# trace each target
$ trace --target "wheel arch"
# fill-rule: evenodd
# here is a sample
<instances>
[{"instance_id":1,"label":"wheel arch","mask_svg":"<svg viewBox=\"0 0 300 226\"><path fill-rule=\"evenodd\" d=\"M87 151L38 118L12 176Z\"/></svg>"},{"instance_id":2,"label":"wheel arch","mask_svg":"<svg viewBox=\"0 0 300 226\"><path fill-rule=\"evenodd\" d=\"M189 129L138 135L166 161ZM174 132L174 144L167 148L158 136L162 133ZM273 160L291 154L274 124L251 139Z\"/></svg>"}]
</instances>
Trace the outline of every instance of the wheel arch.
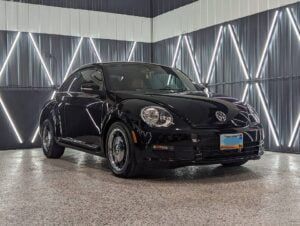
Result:
<instances>
[{"instance_id":1,"label":"wheel arch","mask_svg":"<svg viewBox=\"0 0 300 226\"><path fill-rule=\"evenodd\" d=\"M57 118L58 111L57 110L57 105L55 101L51 101L47 103L46 103L41 112L39 120L39 128L42 128L44 121L48 119L52 124L54 128L55 137L57 137L59 135L60 135L59 125L59 121Z\"/></svg>"}]
</instances>

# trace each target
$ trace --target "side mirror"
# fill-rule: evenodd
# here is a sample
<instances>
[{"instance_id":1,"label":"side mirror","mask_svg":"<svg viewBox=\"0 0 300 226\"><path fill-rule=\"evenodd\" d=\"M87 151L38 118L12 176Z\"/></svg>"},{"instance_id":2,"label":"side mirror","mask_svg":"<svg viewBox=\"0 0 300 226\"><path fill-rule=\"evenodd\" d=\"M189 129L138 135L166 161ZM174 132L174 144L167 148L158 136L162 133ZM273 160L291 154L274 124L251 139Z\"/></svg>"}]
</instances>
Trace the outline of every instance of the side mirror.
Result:
<instances>
[{"instance_id":1,"label":"side mirror","mask_svg":"<svg viewBox=\"0 0 300 226\"><path fill-rule=\"evenodd\" d=\"M89 94L99 94L101 93L100 88L99 86L94 83L85 83L81 85L81 92Z\"/></svg>"}]
</instances>

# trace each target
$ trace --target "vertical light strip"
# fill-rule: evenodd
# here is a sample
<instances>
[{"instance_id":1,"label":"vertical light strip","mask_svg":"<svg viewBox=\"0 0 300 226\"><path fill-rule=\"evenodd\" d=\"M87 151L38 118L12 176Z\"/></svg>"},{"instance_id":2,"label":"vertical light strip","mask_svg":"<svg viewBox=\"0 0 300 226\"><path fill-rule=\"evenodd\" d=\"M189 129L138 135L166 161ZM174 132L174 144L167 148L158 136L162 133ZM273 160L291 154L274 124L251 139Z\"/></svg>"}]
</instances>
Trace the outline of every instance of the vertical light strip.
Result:
<instances>
[{"instance_id":1,"label":"vertical light strip","mask_svg":"<svg viewBox=\"0 0 300 226\"><path fill-rule=\"evenodd\" d=\"M187 45L189 54L192 61L193 68L197 76L198 83L201 83L200 76L196 62L194 58L190 42L189 41L187 35L184 36L184 37L186 45Z\"/></svg>"},{"instance_id":2,"label":"vertical light strip","mask_svg":"<svg viewBox=\"0 0 300 226\"><path fill-rule=\"evenodd\" d=\"M175 51L173 58L171 67L173 67L171 68L175 67L178 57L179 49L182 39L182 38L181 34L178 38L178 39ZM169 75L167 85L169 85L171 81L171 77L173 76Z\"/></svg>"},{"instance_id":3,"label":"vertical light strip","mask_svg":"<svg viewBox=\"0 0 300 226\"><path fill-rule=\"evenodd\" d=\"M255 78L259 78L261 73L262 67L265 60L268 48L270 44L271 40L273 36L275 27L279 13L279 11L276 11L273 18L270 30L268 35L267 38L262 54L259 64L256 74Z\"/></svg>"},{"instance_id":4,"label":"vertical light strip","mask_svg":"<svg viewBox=\"0 0 300 226\"><path fill-rule=\"evenodd\" d=\"M179 49L182 39L182 38L181 34L178 38L178 39L175 51L173 58L172 64L171 67L175 67L178 57Z\"/></svg>"},{"instance_id":5,"label":"vertical light strip","mask_svg":"<svg viewBox=\"0 0 300 226\"><path fill-rule=\"evenodd\" d=\"M91 38L90 37L90 42L93 48L98 59L98 62L101 63L102 61L101 57L100 56L99 52L98 52L93 39Z\"/></svg>"},{"instance_id":6,"label":"vertical light strip","mask_svg":"<svg viewBox=\"0 0 300 226\"><path fill-rule=\"evenodd\" d=\"M261 89L260 85L256 83L255 85L261 101L265 114L267 118L268 123L271 129L272 134L276 144L276 146L280 146L279 140L277 134L277 132L276 132L274 124L271 118L270 112L269 111L263 94Z\"/></svg>"},{"instance_id":7,"label":"vertical light strip","mask_svg":"<svg viewBox=\"0 0 300 226\"><path fill-rule=\"evenodd\" d=\"M232 39L237 53L239 58L240 62L241 63L245 78L248 80L250 79L250 78L247 67L245 63L245 61L240 48L237 41L235 32L234 31L232 27L233 26L229 24L228 26L230 34Z\"/></svg>"},{"instance_id":8,"label":"vertical light strip","mask_svg":"<svg viewBox=\"0 0 300 226\"><path fill-rule=\"evenodd\" d=\"M293 28L296 33L298 39L300 42L300 31L295 19L295 18L290 8L286 8L288 15L289 18L291 22ZM295 140L295 137L300 125L300 113L298 117L290 139L288 145L289 148L292 147L293 144Z\"/></svg>"},{"instance_id":9,"label":"vertical light strip","mask_svg":"<svg viewBox=\"0 0 300 226\"><path fill-rule=\"evenodd\" d=\"M31 140L31 143L35 143L39 130L39 126L38 126L35 131L33 136ZM56 92L55 90L51 96L50 100L53 100L56 94Z\"/></svg>"},{"instance_id":10,"label":"vertical light strip","mask_svg":"<svg viewBox=\"0 0 300 226\"><path fill-rule=\"evenodd\" d=\"M247 83L243 92L242 101L243 102L245 102L248 92L249 87L249 83Z\"/></svg>"},{"instance_id":11,"label":"vertical light strip","mask_svg":"<svg viewBox=\"0 0 300 226\"><path fill-rule=\"evenodd\" d=\"M128 62L132 60L131 59L133 55L134 51L136 47L137 42L134 42L132 48L131 48L129 56L127 60Z\"/></svg>"},{"instance_id":12,"label":"vertical light strip","mask_svg":"<svg viewBox=\"0 0 300 226\"><path fill-rule=\"evenodd\" d=\"M11 127L13 130L19 142L20 143L21 143L22 145L23 141L13 121L3 101L1 97L0 98L0 103L4 112L6 115Z\"/></svg>"},{"instance_id":13,"label":"vertical light strip","mask_svg":"<svg viewBox=\"0 0 300 226\"><path fill-rule=\"evenodd\" d=\"M300 33L299 28L297 24L294 16L290 9L291 8L286 8L287 12L293 28L297 35L299 42L300 40Z\"/></svg>"},{"instance_id":14,"label":"vertical light strip","mask_svg":"<svg viewBox=\"0 0 300 226\"><path fill-rule=\"evenodd\" d=\"M299 128L300 122L300 113L298 117L294 128L289 142L288 145L289 148L292 147L293 144L295 139L296 134Z\"/></svg>"},{"instance_id":15,"label":"vertical light strip","mask_svg":"<svg viewBox=\"0 0 300 226\"><path fill-rule=\"evenodd\" d=\"M220 45L223 32L223 26L221 26L219 30L217 38L213 52L212 58L210 63L208 72L206 81L207 85L210 81L212 73L214 66L215 60L216 62L217 55Z\"/></svg>"},{"instance_id":16,"label":"vertical light strip","mask_svg":"<svg viewBox=\"0 0 300 226\"><path fill-rule=\"evenodd\" d=\"M0 71L0 79L2 75L9 60L15 48L16 44L18 41L21 33L19 32L18 32L10 49L6 58Z\"/></svg>"},{"instance_id":17,"label":"vertical light strip","mask_svg":"<svg viewBox=\"0 0 300 226\"><path fill-rule=\"evenodd\" d=\"M30 32L29 35L36 51L38 55L43 66L49 81L51 85L54 85L54 83L52 79L49 71L44 61L44 59L43 59L39 49L36 43L32 34Z\"/></svg>"},{"instance_id":18,"label":"vertical light strip","mask_svg":"<svg viewBox=\"0 0 300 226\"><path fill-rule=\"evenodd\" d=\"M68 76L73 65L75 59L78 53L82 43L83 39L83 37L81 37L79 42L77 46L73 56L70 63L68 68L64 76L63 81L64 82L67 77Z\"/></svg>"}]
</instances>

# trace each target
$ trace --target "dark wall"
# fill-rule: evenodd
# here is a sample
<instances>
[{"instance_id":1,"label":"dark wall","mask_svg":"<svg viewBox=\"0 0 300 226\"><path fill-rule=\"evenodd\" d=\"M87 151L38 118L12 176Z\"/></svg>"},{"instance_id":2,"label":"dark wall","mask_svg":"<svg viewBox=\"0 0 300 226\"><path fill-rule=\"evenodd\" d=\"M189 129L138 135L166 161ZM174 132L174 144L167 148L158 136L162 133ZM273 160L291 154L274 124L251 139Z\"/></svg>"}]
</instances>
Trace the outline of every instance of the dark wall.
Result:
<instances>
[{"instance_id":1,"label":"dark wall","mask_svg":"<svg viewBox=\"0 0 300 226\"><path fill-rule=\"evenodd\" d=\"M53 89L48 79L44 68L28 34L29 33L22 33L0 79L0 97L4 103L24 143L20 145L16 136L2 107L0 107L0 150L6 149L17 148L35 147L39 145L39 140L33 144L30 142L36 129L40 110L46 101L50 99ZM43 34L33 34L35 40L56 87L60 86L79 42L79 37L73 37ZM95 46L100 54L103 62L114 61L127 61L133 42L109 40L94 39ZM88 38L84 38L81 46L72 66L71 71L82 65L89 63L97 62L96 55ZM0 65L2 66L16 36L17 32L0 31L0 46L2 47L0 53ZM137 43L136 47L133 53L132 61L138 61L151 62L151 44L147 43Z\"/></svg>"},{"instance_id":2,"label":"dark wall","mask_svg":"<svg viewBox=\"0 0 300 226\"><path fill-rule=\"evenodd\" d=\"M9 122L6 117L4 110L0 107L0 150L36 147L40 146L39 137L33 145L31 142L31 140L38 125L38 121L39 115L40 110L46 101L49 100L52 94L52 89L40 89L36 88L30 89L23 89L19 88L15 89L11 88L0 88L0 95L8 111L13 122L23 141L23 144L19 143L17 138Z\"/></svg>"},{"instance_id":3,"label":"dark wall","mask_svg":"<svg viewBox=\"0 0 300 226\"><path fill-rule=\"evenodd\" d=\"M152 7L151 16L154 17L164 13L175 9L191 3L196 1L198 0L153 0L151 1Z\"/></svg>"},{"instance_id":4,"label":"dark wall","mask_svg":"<svg viewBox=\"0 0 300 226\"><path fill-rule=\"evenodd\" d=\"M2 77L0 79L0 87L49 87L50 85L45 71L29 36L28 33L21 33L21 35ZM55 85L60 85L69 65L80 39L78 37L44 34L32 34L41 52L41 54L48 68ZM101 56L103 62L114 61L126 61L129 55L133 42L97 39L93 39L97 49ZM97 62L97 58L90 42L89 38L84 38L80 49L71 69L71 71L81 65L90 63ZM0 61L0 66L5 60L9 50L16 36L17 32L0 31L0 44L1 48ZM143 43L138 43L134 52L132 60L151 62L151 44Z\"/></svg>"},{"instance_id":5,"label":"dark wall","mask_svg":"<svg viewBox=\"0 0 300 226\"><path fill-rule=\"evenodd\" d=\"M4 0L6 1L10 1L26 3L42 5L61 7L68 8L80 9L106 12L122 14L140 16L147 17L151 17L151 11L150 4L151 0Z\"/></svg>"},{"instance_id":6,"label":"dark wall","mask_svg":"<svg viewBox=\"0 0 300 226\"><path fill-rule=\"evenodd\" d=\"M114 13L147 17L154 17L161 14L166 12L196 1L197 0L5 0L7 1L11 1L43 5L60 7L99 11Z\"/></svg>"},{"instance_id":7,"label":"dark wall","mask_svg":"<svg viewBox=\"0 0 300 226\"><path fill-rule=\"evenodd\" d=\"M292 148L288 148L287 144L290 138L298 116L300 112L300 66L299 62L300 52L300 42L294 30L293 30L285 8L282 7L278 25L276 27L275 34L267 53L266 63L262 72L261 80L257 81L261 85L266 97L267 104L274 121L282 146L278 148L275 144L274 140L270 133L270 129L258 95L254 85L254 78L258 65L266 40L274 13L274 11L266 12L231 22L236 31L237 37L252 79L253 85L251 85L248 102L255 106L261 116L262 121L266 129L266 146L269 150L280 151L300 152L300 146L299 131L297 134L295 142ZM241 65L231 38L228 29L226 28L223 35L223 40L219 54L216 62L210 89L217 92L236 97L241 99L244 88L246 84ZM205 81L220 25L219 25L188 34L193 50L195 58L201 71L201 80ZM153 45L153 62L171 65L178 37L158 42ZM188 51L184 42L182 42L176 66L188 74L196 81L196 77ZM296 20L300 22L300 4L298 3L291 6L296 17ZM226 27L227 23L222 25Z\"/></svg>"}]
</instances>

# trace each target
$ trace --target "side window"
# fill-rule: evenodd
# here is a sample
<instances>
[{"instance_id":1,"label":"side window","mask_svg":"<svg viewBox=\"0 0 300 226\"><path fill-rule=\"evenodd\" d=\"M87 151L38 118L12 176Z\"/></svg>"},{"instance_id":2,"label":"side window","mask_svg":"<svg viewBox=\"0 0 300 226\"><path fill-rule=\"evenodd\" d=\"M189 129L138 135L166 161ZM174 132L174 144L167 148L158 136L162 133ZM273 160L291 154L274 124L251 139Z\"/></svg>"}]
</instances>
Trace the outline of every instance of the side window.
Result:
<instances>
[{"instance_id":1,"label":"side window","mask_svg":"<svg viewBox=\"0 0 300 226\"><path fill-rule=\"evenodd\" d=\"M73 78L72 80L71 78L71 82L67 90L69 92L81 92L81 85L85 82L83 77L80 72L77 72Z\"/></svg>"},{"instance_id":2,"label":"side window","mask_svg":"<svg viewBox=\"0 0 300 226\"><path fill-rule=\"evenodd\" d=\"M81 72L84 81L82 82L87 83L92 83L98 86L99 88L99 90L103 90L104 83L102 71L101 71L97 69L88 69Z\"/></svg>"},{"instance_id":3,"label":"side window","mask_svg":"<svg viewBox=\"0 0 300 226\"><path fill-rule=\"evenodd\" d=\"M103 86L104 83L102 71L95 69L85 69L83 70L78 72L70 76L64 83L61 87L60 90L62 92L81 92L81 88L82 84L88 83L92 83L98 86L100 91L101 89L102 91L104 84Z\"/></svg>"},{"instance_id":4,"label":"side window","mask_svg":"<svg viewBox=\"0 0 300 226\"><path fill-rule=\"evenodd\" d=\"M71 74L61 86L59 89L60 92L67 92L70 86L76 75L77 74L73 75L75 74L72 75Z\"/></svg>"}]
</instances>

